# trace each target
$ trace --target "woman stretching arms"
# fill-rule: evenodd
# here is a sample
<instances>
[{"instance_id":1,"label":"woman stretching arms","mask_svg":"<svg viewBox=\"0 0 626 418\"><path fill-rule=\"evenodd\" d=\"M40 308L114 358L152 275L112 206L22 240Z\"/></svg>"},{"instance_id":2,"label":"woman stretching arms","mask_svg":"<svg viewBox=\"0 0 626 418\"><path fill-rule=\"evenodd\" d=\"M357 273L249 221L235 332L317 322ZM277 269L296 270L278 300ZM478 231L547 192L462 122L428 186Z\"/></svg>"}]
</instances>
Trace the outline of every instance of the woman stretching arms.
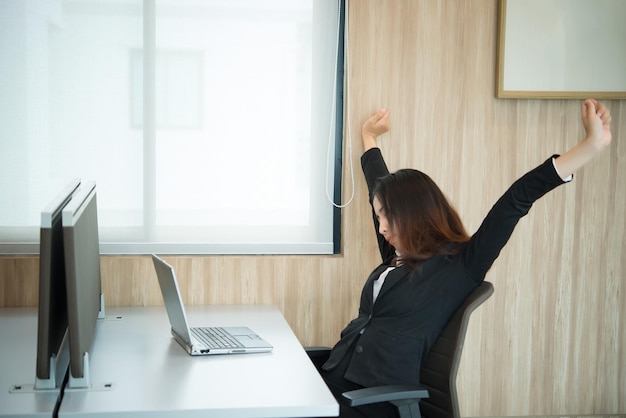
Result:
<instances>
[{"instance_id":1,"label":"woman stretching arms","mask_svg":"<svg viewBox=\"0 0 626 418\"><path fill-rule=\"evenodd\" d=\"M377 137L390 129L389 110L379 110L366 120L362 128L363 154L360 160L368 187L382 264L375 268L365 283L361 296L358 316L346 326L323 367L322 376L337 398L344 391L385 384L418 384L421 364L447 321L466 298L481 282L511 235L519 219L526 215L534 202L549 191L570 180L572 174L604 149L611 142L610 111L601 103L588 99L581 104L581 116L586 135L582 141L561 156L553 156L517 180L493 206L476 232L469 236L457 213L434 182L425 173L407 168L390 174L377 145ZM395 411L388 402L362 407L341 409L341 417L395 417Z\"/></svg>"}]
</instances>

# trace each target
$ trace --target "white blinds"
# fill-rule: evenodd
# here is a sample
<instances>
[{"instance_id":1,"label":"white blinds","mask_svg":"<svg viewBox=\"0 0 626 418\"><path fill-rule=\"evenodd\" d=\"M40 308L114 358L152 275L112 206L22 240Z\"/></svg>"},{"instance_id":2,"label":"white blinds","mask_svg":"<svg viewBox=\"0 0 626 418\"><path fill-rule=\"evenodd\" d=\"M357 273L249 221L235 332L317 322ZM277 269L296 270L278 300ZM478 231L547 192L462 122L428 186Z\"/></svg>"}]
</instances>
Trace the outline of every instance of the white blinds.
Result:
<instances>
[{"instance_id":1,"label":"white blinds","mask_svg":"<svg viewBox=\"0 0 626 418\"><path fill-rule=\"evenodd\" d=\"M36 252L40 211L72 178L97 181L101 248L103 253L333 253L333 206L326 200L326 182L340 181L325 170L329 140L334 142L336 95L335 83L338 51L339 9L337 0L107 0L0 1L0 139L0 252Z\"/></svg>"}]
</instances>

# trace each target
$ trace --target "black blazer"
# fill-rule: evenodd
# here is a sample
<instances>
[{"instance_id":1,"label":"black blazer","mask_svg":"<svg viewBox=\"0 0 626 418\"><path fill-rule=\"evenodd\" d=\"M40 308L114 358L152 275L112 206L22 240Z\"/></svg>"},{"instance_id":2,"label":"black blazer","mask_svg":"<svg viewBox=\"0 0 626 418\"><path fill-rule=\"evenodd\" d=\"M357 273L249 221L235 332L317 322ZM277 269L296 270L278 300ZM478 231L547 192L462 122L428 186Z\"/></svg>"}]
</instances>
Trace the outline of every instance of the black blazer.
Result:
<instances>
[{"instance_id":1,"label":"black blazer","mask_svg":"<svg viewBox=\"0 0 626 418\"><path fill-rule=\"evenodd\" d=\"M508 240L519 219L528 213L534 201L564 182L556 172L551 158L544 163L527 173L511 186L492 208L477 231L457 255L438 255L424 262L415 273L401 266L391 271L385 280L375 303L373 303L373 283L388 266L395 255L395 251L378 232L378 223L374 215L374 224L383 263L374 269L365 283L361 296L358 316L350 322L342 332L340 341L333 347L329 359L322 367L329 372L343 361L350 361L344 377L348 380L366 387L384 384L418 384L421 365L437 337L451 316L474 288L478 286ZM379 149L375 148L363 154L361 161L370 194L377 179L389 173Z\"/></svg>"}]
</instances>

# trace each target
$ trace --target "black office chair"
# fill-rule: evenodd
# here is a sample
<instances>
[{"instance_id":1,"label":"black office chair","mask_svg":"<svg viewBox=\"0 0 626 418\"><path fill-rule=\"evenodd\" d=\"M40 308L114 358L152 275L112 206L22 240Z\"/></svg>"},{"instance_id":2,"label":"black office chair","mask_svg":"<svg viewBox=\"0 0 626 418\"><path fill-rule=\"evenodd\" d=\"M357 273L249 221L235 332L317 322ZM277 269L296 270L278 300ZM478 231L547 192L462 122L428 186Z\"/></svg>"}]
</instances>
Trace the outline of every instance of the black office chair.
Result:
<instances>
[{"instance_id":1,"label":"black office chair","mask_svg":"<svg viewBox=\"0 0 626 418\"><path fill-rule=\"evenodd\" d=\"M393 403L397 408L400 418L417 418L423 416L430 418L459 418L460 414L457 396L456 383L456 378L469 319L472 312L492 295L494 291L493 285L489 282L484 281L473 291L450 319L436 341L423 364L420 373L420 387L405 385L395 385L371 387L343 393L342 402L349 406L358 406L387 401ZM323 347L307 347L307 352L316 366L320 367L328 357L330 349Z\"/></svg>"}]
</instances>

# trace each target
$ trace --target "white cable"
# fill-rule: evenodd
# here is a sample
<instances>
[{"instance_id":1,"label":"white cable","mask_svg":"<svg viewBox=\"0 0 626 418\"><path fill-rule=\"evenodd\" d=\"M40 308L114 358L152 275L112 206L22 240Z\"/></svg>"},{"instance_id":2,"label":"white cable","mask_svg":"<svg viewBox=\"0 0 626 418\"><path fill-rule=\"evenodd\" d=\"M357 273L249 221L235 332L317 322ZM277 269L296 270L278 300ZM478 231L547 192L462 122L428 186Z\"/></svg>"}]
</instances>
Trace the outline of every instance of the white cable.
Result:
<instances>
[{"instance_id":1,"label":"white cable","mask_svg":"<svg viewBox=\"0 0 626 418\"><path fill-rule=\"evenodd\" d=\"M346 135L348 148L348 156L351 178L351 196L345 204L337 204L330 195L329 186L329 170L332 140L336 109L337 85L337 79L336 79L338 60L335 60L335 67L334 71L335 77L334 81L333 98L331 113L331 122L329 132L329 138L327 152L326 181L326 193L328 201L334 206L338 208L343 208L349 205L353 200L355 196L355 182L353 156L353 151L352 146L349 101L349 54L348 47L349 43L348 32L348 0L345 0L344 35L344 75L345 73L344 98L347 107L343 118L347 121ZM338 57L339 41L339 35L341 16L341 1L337 1L339 5L336 49L335 56Z\"/></svg>"}]
</instances>

